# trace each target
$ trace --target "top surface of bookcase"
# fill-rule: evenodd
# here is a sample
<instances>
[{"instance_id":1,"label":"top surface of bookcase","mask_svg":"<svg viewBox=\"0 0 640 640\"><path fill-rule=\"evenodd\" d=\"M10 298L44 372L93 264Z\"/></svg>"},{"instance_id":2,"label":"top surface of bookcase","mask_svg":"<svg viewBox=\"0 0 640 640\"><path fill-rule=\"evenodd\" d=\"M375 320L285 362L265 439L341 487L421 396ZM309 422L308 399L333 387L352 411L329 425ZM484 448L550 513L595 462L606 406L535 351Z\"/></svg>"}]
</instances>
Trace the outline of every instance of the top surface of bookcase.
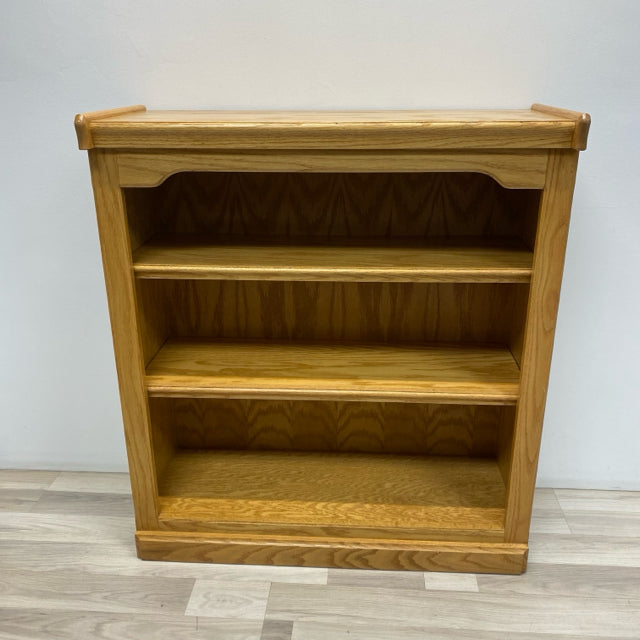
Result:
<instances>
[{"instance_id":1,"label":"top surface of bookcase","mask_svg":"<svg viewBox=\"0 0 640 640\"><path fill-rule=\"evenodd\" d=\"M256 149L537 149L563 148L585 149L590 119L588 114L535 104L529 109L501 110L278 111L147 111L143 105L79 114L75 122L80 148L159 149L215 149L219 148Z\"/></svg>"}]
</instances>

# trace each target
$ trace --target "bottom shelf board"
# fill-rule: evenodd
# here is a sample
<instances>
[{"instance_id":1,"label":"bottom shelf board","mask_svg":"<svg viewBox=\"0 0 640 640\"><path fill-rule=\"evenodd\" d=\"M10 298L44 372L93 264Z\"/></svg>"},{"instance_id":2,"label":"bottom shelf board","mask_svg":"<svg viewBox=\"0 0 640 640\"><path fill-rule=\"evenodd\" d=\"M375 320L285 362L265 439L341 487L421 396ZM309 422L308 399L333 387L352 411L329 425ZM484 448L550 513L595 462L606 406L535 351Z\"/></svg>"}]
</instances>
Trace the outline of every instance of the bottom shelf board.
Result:
<instances>
[{"instance_id":1,"label":"bottom shelf board","mask_svg":"<svg viewBox=\"0 0 640 640\"><path fill-rule=\"evenodd\" d=\"M369 531L386 537L393 530L398 537L418 537L437 531L462 534L467 531L490 540L502 540L504 523L505 487L496 461L492 459L346 453L260 451L210 451L184 450L174 455L160 481L160 520L165 528L188 530L225 530L224 523L243 523L263 531L286 525L299 530L343 527Z\"/></svg>"}]
</instances>

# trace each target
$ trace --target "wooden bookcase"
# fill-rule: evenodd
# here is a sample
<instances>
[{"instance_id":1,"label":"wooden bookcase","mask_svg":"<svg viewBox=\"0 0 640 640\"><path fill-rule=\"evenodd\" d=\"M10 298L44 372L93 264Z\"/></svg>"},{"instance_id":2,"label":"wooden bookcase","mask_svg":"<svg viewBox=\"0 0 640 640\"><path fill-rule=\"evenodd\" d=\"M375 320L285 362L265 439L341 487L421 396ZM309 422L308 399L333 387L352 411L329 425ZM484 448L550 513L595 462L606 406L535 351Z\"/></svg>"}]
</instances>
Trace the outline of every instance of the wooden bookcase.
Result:
<instances>
[{"instance_id":1,"label":"wooden bookcase","mask_svg":"<svg viewBox=\"0 0 640 640\"><path fill-rule=\"evenodd\" d=\"M528 533L560 285L578 153L586 145L588 115L534 104L531 109L495 111L285 112L147 111L140 106L76 116L79 148L88 149L105 273L135 510L137 554L143 559L346 567L521 573L526 567Z\"/></svg>"}]
</instances>

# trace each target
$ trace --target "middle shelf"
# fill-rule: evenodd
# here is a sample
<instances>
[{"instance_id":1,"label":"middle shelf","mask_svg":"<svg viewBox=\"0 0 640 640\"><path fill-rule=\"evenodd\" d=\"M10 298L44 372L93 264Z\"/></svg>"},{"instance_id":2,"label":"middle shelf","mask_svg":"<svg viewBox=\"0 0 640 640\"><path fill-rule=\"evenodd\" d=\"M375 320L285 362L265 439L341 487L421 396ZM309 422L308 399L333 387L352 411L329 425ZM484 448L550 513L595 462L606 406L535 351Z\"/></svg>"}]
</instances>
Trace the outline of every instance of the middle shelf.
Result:
<instances>
[{"instance_id":1,"label":"middle shelf","mask_svg":"<svg viewBox=\"0 0 640 640\"><path fill-rule=\"evenodd\" d=\"M532 252L521 240L511 237L457 237L424 239L412 238L396 238L391 240L382 238L252 238L240 240L231 238L206 238L196 235L158 236L136 250L133 257L134 271L139 279L203 279L383 282L528 282L531 276Z\"/></svg>"},{"instance_id":2,"label":"middle shelf","mask_svg":"<svg viewBox=\"0 0 640 640\"><path fill-rule=\"evenodd\" d=\"M349 400L464 403L508 405L516 403L519 395L519 368L507 346L496 345L440 344L425 345L304 342L283 342L252 340L168 339L146 368L146 387L151 397L187 397L252 398L304 400Z\"/></svg>"}]
</instances>

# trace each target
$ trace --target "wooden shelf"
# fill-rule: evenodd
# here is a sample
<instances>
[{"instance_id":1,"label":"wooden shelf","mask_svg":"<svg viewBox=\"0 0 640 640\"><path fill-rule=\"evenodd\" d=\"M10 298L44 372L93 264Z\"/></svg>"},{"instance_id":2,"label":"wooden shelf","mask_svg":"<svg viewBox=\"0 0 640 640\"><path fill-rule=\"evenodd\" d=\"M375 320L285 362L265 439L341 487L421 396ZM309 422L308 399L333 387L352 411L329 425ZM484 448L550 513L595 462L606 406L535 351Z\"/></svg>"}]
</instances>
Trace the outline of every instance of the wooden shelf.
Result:
<instances>
[{"instance_id":1,"label":"wooden shelf","mask_svg":"<svg viewBox=\"0 0 640 640\"><path fill-rule=\"evenodd\" d=\"M385 238L362 240L342 238L322 239L305 239L207 240L197 236L160 237L144 245L135 252L133 258L134 271L138 278L168 279L217 279L250 280L400 282L528 282L531 276L532 253L521 240L514 238L446 238L417 241L409 238L385 242Z\"/></svg>"},{"instance_id":2,"label":"wooden shelf","mask_svg":"<svg viewBox=\"0 0 640 640\"><path fill-rule=\"evenodd\" d=\"M358 343L329 344L323 343L281 343L270 341L218 341L190 339L167 341L147 367L146 386L150 396L189 397L230 397L243 398L357 400L494 404L514 404L519 398L519 369L509 350L500 346L444 345L369 345Z\"/></svg>"},{"instance_id":3,"label":"wooden shelf","mask_svg":"<svg viewBox=\"0 0 640 640\"><path fill-rule=\"evenodd\" d=\"M590 120L586 114L536 104L530 109L490 110L404 110L382 111L147 111L142 105L105 111L77 114L75 124L80 148L157 149L185 148L190 149L294 149L307 148L338 149L478 149L511 148L515 149L584 148Z\"/></svg>"},{"instance_id":4,"label":"wooden shelf","mask_svg":"<svg viewBox=\"0 0 640 640\"><path fill-rule=\"evenodd\" d=\"M174 455L160 481L159 493L161 497L160 519L165 528L180 530L185 520L201 529L233 531L234 523L245 529L259 523L263 531L286 531L286 525L313 532L321 528L326 532L338 527L355 528L360 536L366 528L388 537L425 536L427 531L439 530L437 540L448 536L441 530L450 530L451 537L458 539L480 534L500 540L503 533L505 486L495 460L485 459L322 452L231 451L183 451Z\"/></svg>"},{"instance_id":5,"label":"wooden shelf","mask_svg":"<svg viewBox=\"0 0 640 640\"><path fill-rule=\"evenodd\" d=\"M531 508L578 152L586 147L590 118L584 113L535 104L529 110L292 112L147 111L140 105L77 115L75 122L80 148L88 149L111 320L135 511L137 552L141 559L377 569L520 573L526 569Z\"/></svg>"}]
</instances>

